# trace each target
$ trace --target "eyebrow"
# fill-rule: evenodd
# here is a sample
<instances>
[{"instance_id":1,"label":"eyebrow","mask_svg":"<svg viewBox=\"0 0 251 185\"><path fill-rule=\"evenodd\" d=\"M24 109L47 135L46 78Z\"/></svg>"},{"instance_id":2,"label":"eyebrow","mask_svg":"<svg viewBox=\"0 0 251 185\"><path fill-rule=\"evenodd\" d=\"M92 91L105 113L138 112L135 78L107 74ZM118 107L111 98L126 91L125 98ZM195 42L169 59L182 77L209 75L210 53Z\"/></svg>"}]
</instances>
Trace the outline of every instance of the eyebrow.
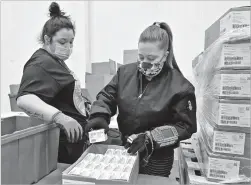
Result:
<instances>
[{"instance_id":1,"label":"eyebrow","mask_svg":"<svg viewBox=\"0 0 251 185\"><path fill-rule=\"evenodd\" d=\"M148 57L158 57L158 55L145 55ZM144 55L140 53L137 55L141 55L144 56Z\"/></svg>"},{"instance_id":2,"label":"eyebrow","mask_svg":"<svg viewBox=\"0 0 251 185\"><path fill-rule=\"evenodd\" d=\"M159 57L156 55L147 55L147 57Z\"/></svg>"},{"instance_id":3,"label":"eyebrow","mask_svg":"<svg viewBox=\"0 0 251 185\"><path fill-rule=\"evenodd\" d=\"M63 41L67 41L67 39L65 38L61 38L58 40ZM74 38L72 38L71 41L74 41Z\"/></svg>"}]
</instances>

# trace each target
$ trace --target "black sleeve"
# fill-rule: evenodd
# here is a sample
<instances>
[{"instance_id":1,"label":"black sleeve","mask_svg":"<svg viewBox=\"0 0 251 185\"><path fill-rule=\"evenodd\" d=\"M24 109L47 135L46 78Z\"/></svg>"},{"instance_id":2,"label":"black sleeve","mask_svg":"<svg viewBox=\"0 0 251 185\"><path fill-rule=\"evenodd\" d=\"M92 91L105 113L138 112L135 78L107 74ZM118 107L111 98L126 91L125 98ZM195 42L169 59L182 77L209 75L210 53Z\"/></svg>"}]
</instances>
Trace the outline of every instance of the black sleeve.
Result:
<instances>
[{"instance_id":1,"label":"black sleeve","mask_svg":"<svg viewBox=\"0 0 251 185\"><path fill-rule=\"evenodd\" d=\"M20 85L19 91L17 97L17 98L21 96L29 94L33 94L37 96L45 102L48 103L52 100L59 91L60 90L60 86L58 82L47 72L41 67L37 65L32 65L25 67Z\"/></svg>"},{"instance_id":2,"label":"black sleeve","mask_svg":"<svg viewBox=\"0 0 251 185\"><path fill-rule=\"evenodd\" d=\"M171 125L175 127L177 131L179 136L178 139L179 141L189 139L192 135L193 133L197 132L196 110L196 100L195 95L193 91L188 91L184 96L180 96L178 101L174 104L172 108L173 114L173 118L172 123Z\"/></svg>"},{"instance_id":3,"label":"black sleeve","mask_svg":"<svg viewBox=\"0 0 251 185\"><path fill-rule=\"evenodd\" d=\"M111 117L115 115L117 110L117 100L118 82L119 71L118 69L117 73L107 85L99 92L97 96L96 101L94 101L91 108L91 112L90 119L94 118L92 117L100 116L105 117L108 121L109 122Z\"/></svg>"}]
</instances>

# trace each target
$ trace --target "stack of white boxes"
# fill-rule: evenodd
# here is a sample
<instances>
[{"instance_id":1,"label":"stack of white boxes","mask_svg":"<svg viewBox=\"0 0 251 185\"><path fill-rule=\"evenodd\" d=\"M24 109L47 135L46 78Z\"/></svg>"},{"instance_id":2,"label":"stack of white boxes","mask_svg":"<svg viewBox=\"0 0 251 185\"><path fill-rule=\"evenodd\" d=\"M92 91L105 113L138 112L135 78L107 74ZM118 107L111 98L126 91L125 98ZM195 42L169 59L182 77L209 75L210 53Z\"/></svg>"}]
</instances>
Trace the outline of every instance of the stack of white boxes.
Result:
<instances>
[{"instance_id":1,"label":"stack of white boxes","mask_svg":"<svg viewBox=\"0 0 251 185\"><path fill-rule=\"evenodd\" d=\"M251 51L250 36L250 7L232 8L217 21L206 31L205 44L205 51L193 60L193 70L196 81L197 113L197 117L200 129L199 138L201 145L201 168L208 180L213 181L218 181L231 180L236 183L239 178L250 177L250 168L251 164L250 155L250 76L250 53Z\"/></svg>"}]
</instances>

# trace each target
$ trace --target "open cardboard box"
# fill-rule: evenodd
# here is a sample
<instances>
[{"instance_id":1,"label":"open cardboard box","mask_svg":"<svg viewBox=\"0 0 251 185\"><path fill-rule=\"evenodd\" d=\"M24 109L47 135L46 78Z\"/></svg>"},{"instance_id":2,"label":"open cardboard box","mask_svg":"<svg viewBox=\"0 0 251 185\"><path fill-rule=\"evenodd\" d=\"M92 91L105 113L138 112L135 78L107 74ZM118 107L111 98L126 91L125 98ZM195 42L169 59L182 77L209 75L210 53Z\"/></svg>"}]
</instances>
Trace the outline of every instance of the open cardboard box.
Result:
<instances>
[{"instance_id":1,"label":"open cardboard box","mask_svg":"<svg viewBox=\"0 0 251 185\"><path fill-rule=\"evenodd\" d=\"M139 157L137 153L137 157L132 169L130 176L129 181L117 180L98 180L91 178L69 174L68 174L77 164L83 160L88 153L103 154L109 149L124 149L123 146L111 145L97 144L93 144L88 148L76 162L63 172L62 177L62 184L136 184L138 176L139 170Z\"/></svg>"}]
</instances>

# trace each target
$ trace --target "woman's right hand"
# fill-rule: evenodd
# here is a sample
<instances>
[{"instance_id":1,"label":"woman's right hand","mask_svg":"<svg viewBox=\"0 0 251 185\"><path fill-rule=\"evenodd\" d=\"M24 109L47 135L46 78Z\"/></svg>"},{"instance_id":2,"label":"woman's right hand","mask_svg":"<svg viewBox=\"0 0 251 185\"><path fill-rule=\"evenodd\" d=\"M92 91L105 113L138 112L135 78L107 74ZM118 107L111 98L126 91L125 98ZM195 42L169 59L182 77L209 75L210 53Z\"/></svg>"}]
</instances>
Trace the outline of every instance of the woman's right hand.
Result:
<instances>
[{"instance_id":1,"label":"woman's right hand","mask_svg":"<svg viewBox=\"0 0 251 185\"><path fill-rule=\"evenodd\" d=\"M82 140L83 136L83 130L80 124L74 119L60 112L54 117L53 122L54 122L59 125L60 128L63 129L66 135L69 142L74 143L80 140Z\"/></svg>"}]
</instances>

